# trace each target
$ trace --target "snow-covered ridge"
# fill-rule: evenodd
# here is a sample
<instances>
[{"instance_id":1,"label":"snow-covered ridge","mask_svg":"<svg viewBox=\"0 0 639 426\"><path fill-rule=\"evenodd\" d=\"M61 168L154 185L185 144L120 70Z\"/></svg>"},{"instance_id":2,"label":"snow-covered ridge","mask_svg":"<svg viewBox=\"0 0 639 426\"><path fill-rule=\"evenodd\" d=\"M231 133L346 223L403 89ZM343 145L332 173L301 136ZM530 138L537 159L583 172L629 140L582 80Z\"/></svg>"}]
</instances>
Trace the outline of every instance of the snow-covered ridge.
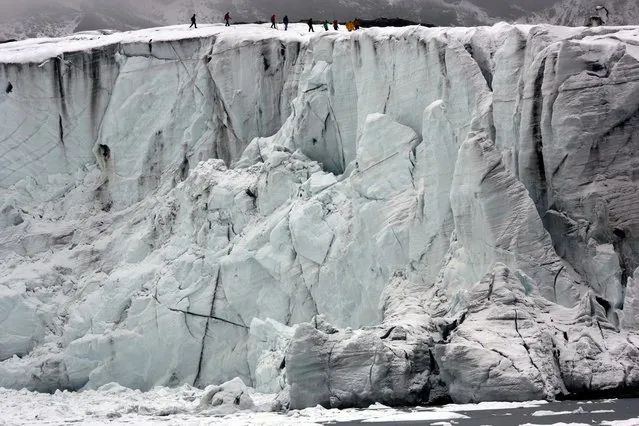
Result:
<instances>
[{"instance_id":1,"label":"snow-covered ridge","mask_svg":"<svg viewBox=\"0 0 639 426\"><path fill-rule=\"evenodd\" d=\"M238 376L261 391L290 393L290 407L421 403L444 400L537 399L564 393L637 386L639 287L639 206L635 201L639 111L639 28L631 27L587 29L498 25L493 27L374 29L352 33L321 32L309 37L300 26L287 33L261 26L207 27L192 32L180 27L107 35L87 34L59 40L36 40L0 46L0 99L4 118L0 128L0 386L40 389L95 387L114 381L137 388L186 383L202 386Z\"/></svg>"}]
</instances>

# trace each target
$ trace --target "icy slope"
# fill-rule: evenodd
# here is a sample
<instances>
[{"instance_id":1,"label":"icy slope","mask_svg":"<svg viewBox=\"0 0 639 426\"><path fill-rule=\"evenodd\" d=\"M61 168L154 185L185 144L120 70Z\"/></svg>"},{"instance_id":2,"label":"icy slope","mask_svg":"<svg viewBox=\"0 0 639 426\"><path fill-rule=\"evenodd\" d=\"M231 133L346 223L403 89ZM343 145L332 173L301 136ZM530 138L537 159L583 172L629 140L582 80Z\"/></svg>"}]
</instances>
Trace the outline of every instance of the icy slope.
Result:
<instances>
[{"instance_id":1,"label":"icy slope","mask_svg":"<svg viewBox=\"0 0 639 426\"><path fill-rule=\"evenodd\" d=\"M639 108L639 29L632 27L585 29L499 25L493 27L374 29L352 33L319 32L309 37L301 25L286 33L261 26L209 26L196 31L175 27L109 35L79 35L65 39L39 39L0 47L0 102L4 118L0 127L0 386L39 389L95 387L114 381L137 388L186 383L202 386L238 376L261 391L290 393L291 407L422 403L450 398L456 401L551 398L559 394L638 386L639 205L635 203Z\"/></svg>"}]
</instances>

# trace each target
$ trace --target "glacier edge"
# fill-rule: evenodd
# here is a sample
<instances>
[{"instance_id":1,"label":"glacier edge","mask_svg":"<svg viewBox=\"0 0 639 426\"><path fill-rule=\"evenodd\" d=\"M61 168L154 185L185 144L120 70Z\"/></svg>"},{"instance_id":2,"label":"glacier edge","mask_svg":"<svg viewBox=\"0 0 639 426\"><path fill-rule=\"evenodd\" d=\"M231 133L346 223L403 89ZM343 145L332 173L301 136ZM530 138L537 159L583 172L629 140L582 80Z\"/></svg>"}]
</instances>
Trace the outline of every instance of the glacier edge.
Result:
<instances>
[{"instance_id":1,"label":"glacier edge","mask_svg":"<svg viewBox=\"0 0 639 426\"><path fill-rule=\"evenodd\" d=\"M639 147L639 29L632 27L568 28L545 26L513 26L501 23L492 27L371 29L355 33L285 34L257 26L205 27L195 39L176 27L0 47L0 88L0 103L7 118L0 128L0 386L41 390L95 388L113 381L138 389L187 383L203 387L238 377L264 391L290 393L290 408L364 406L376 402L392 405L543 398L638 387L637 285L639 240L635 149Z\"/></svg>"}]
</instances>

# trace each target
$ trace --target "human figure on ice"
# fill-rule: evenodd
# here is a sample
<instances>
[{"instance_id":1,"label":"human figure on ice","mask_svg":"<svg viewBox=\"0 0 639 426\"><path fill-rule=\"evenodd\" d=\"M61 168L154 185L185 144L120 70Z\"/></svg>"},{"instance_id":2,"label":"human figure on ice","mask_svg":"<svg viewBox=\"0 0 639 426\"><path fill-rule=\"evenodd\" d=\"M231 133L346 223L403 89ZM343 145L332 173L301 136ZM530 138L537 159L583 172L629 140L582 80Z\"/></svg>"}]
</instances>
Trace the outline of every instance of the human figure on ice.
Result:
<instances>
[{"instance_id":1,"label":"human figure on ice","mask_svg":"<svg viewBox=\"0 0 639 426\"><path fill-rule=\"evenodd\" d=\"M192 18L191 16L191 24L189 28L195 27L197 30L196 19L196 14L193 14Z\"/></svg>"},{"instance_id":2,"label":"human figure on ice","mask_svg":"<svg viewBox=\"0 0 639 426\"><path fill-rule=\"evenodd\" d=\"M277 29L276 20L276 16L277 15L273 14L270 19L271 23L271 27L269 28L276 29Z\"/></svg>"},{"instance_id":3,"label":"human figure on ice","mask_svg":"<svg viewBox=\"0 0 639 426\"><path fill-rule=\"evenodd\" d=\"M602 13L605 13L605 18L608 19L609 17L609 13L608 9L604 6L600 5L596 5L595 9L600 17L602 17L603 20Z\"/></svg>"},{"instance_id":4,"label":"human figure on ice","mask_svg":"<svg viewBox=\"0 0 639 426\"><path fill-rule=\"evenodd\" d=\"M225 26L230 26L230 21L231 19L230 12L226 12L225 16L224 14Z\"/></svg>"},{"instance_id":5,"label":"human figure on ice","mask_svg":"<svg viewBox=\"0 0 639 426\"><path fill-rule=\"evenodd\" d=\"M591 27L601 26L605 25L604 16L603 18L604 12L606 21L609 17L609 12L606 7L601 5L595 6L596 14L595 16L590 16L586 21L586 26Z\"/></svg>"},{"instance_id":6,"label":"human figure on ice","mask_svg":"<svg viewBox=\"0 0 639 426\"><path fill-rule=\"evenodd\" d=\"M313 19L311 18L309 18L307 22L307 23L309 27L309 32L314 32L313 23Z\"/></svg>"},{"instance_id":7,"label":"human figure on ice","mask_svg":"<svg viewBox=\"0 0 639 426\"><path fill-rule=\"evenodd\" d=\"M286 14L283 19L283 22L285 27L285 31L287 31L289 20L288 16Z\"/></svg>"}]
</instances>

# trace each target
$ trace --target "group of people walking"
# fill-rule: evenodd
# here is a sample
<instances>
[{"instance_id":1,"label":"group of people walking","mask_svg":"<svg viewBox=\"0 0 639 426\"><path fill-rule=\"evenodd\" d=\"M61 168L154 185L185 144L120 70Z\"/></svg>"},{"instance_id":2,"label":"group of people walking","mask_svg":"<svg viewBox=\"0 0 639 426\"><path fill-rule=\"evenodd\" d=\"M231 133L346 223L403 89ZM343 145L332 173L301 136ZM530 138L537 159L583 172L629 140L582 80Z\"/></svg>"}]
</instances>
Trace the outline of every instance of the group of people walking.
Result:
<instances>
[{"instance_id":1,"label":"group of people walking","mask_svg":"<svg viewBox=\"0 0 639 426\"><path fill-rule=\"evenodd\" d=\"M271 28L276 29L277 29L276 16L274 13L271 17L270 22L271 20ZM284 29L285 31L288 30L289 19L287 15L285 15L282 21L282 22L284 25Z\"/></svg>"},{"instance_id":2,"label":"group of people walking","mask_svg":"<svg viewBox=\"0 0 639 426\"><path fill-rule=\"evenodd\" d=\"M359 18L354 20L349 20L344 24L349 32L359 29L361 24ZM315 32L313 19L311 18L306 21L308 25L308 32ZM276 15L274 13L270 19L272 29L277 29L277 24ZM284 15L282 22L284 25L284 31L288 30L289 19L287 15ZM224 16L225 26L230 26L231 17L229 11ZM189 28L195 27L197 30L196 14L193 14L191 18L191 24ZM328 31L330 23L327 19L322 23L324 30ZM339 28L338 21L335 19L332 23L333 28L336 32Z\"/></svg>"},{"instance_id":3,"label":"group of people walking","mask_svg":"<svg viewBox=\"0 0 639 426\"><path fill-rule=\"evenodd\" d=\"M605 6L597 5L595 8L597 15L591 16L587 19L585 25L588 26L600 26L606 24L601 16L603 11L607 20L611 14ZM357 17L356 19L347 21L344 25L349 32L359 30L361 22ZM313 19L311 18L306 21L308 25L308 32L315 32ZM277 23L276 16L274 13L270 19L272 29L277 29ZM282 22L284 25L284 30L287 31L288 29L289 20L288 15L284 15ZM230 26L231 17L228 11L224 16L225 26ZM196 14L193 14L191 18L191 24L189 28L195 27L197 30ZM329 30L330 21L326 20L321 23L325 31ZM335 31L339 30L338 20L333 20L332 25Z\"/></svg>"},{"instance_id":4,"label":"group of people walking","mask_svg":"<svg viewBox=\"0 0 639 426\"><path fill-rule=\"evenodd\" d=\"M230 12L227 12L224 16L225 26L230 26L230 21L231 19ZM195 27L197 30L196 15L197 14L193 14L191 18L191 24L189 28Z\"/></svg>"},{"instance_id":5,"label":"group of people walking","mask_svg":"<svg viewBox=\"0 0 639 426\"><path fill-rule=\"evenodd\" d=\"M348 31L359 30L361 23L359 19L351 20L347 21L345 25ZM310 18L306 21L308 26L308 32L315 32L314 27L314 22L312 18ZM271 28L277 29L277 23L275 14L273 14L270 20L271 24ZM289 19L287 15L285 15L282 21L284 25L284 31L288 30ZM324 20L321 25L322 25L325 31L329 31L329 27L331 24L328 20ZM339 25L336 19L332 21L332 26L335 31L339 30Z\"/></svg>"}]
</instances>

